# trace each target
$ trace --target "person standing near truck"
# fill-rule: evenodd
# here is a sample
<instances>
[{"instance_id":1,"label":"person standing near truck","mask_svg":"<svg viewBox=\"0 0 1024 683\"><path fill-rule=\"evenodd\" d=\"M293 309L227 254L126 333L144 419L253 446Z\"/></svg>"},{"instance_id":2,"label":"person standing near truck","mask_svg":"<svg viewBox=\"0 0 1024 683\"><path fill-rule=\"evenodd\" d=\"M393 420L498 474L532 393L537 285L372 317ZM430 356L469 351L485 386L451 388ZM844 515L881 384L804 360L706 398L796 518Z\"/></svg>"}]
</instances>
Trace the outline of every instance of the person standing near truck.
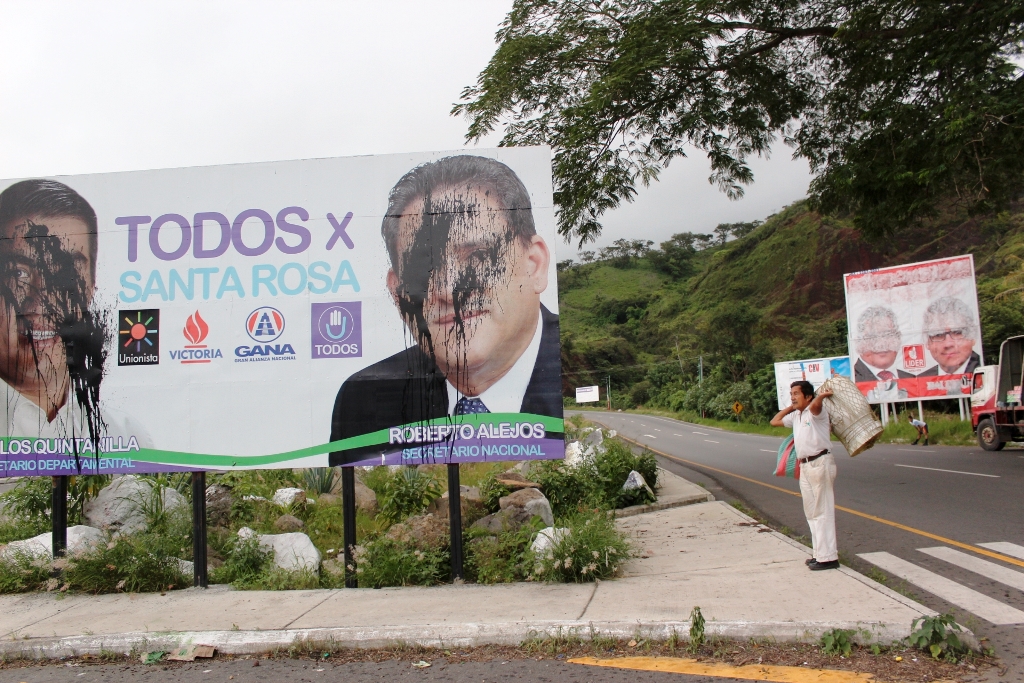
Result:
<instances>
[{"instance_id":1,"label":"person standing near truck","mask_svg":"<svg viewBox=\"0 0 1024 683\"><path fill-rule=\"evenodd\" d=\"M908 417L910 424L916 428L917 432L917 436L911 445L917 445L918 441L923 438L923 445L928 446L929 437L928 430L928 426L926 422L914 418L913 415L908 413Z\"/></svg>"},{"instance_id":2,"label":"person standing near truck","mask_svg":"<svg viewBox=\"0 0 1024 683\"><path fill-rule=\"evenodd\" d=\"M832 396L832 391L824 390L815 395L813 385L807 381L798 381L791 384L791 405L778 412L771 422L773 426L792 427L795 448L800 465L799 481L804 510L811 533L813 556L806 564L813 571L839 568L835 520L835 507L833 486L836 475L836 465L830 450L830 419L822 399Z\"/></svg>"}]
</instances>

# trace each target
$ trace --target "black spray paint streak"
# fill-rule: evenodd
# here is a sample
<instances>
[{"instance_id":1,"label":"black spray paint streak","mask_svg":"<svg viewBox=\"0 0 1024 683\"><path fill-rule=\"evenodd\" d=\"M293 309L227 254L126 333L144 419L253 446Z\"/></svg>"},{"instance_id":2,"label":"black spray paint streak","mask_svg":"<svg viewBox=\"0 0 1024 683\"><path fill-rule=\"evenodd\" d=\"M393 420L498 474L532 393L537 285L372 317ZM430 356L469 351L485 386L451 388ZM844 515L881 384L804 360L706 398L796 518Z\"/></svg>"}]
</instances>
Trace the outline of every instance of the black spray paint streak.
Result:
<instances>
[{"instance_id":1,"label":"black spray paint streak","mask_svg":"<svg viewBox=\"0 0 1024 683\"><path fill-rule=\"evenodd\" d=\"M428 386L447 392L442 381L445 376L454 386L461 386L468 375L468 345L472 338L478 314L484 314L497 304L493 292L500 287L507 287L511 281L516 236L502 212L490 209L477 203L476 193L453 190L423 197L421 224L400 256L399 285L396 293L400 312L407 329L429 362L429 368L409 368L413 377L426 377ZM448 315L454 318L443 339L435 339L431 330L431 318ZM427 406L441 397L431 396L429 391L419 399ZM442 372L441 378L432 374Z\"/></svg>"},{"instance_id":2,"label":"black spray paint streak","mask_svg":"<svg viewBox=\"0 0 1024 683\"><path fill-rule=\"evenodd\" d=\"M15 367L4 368L7 375L16 377L25 370L35 374L45 388L46 398L58 408L67 400L66 392L69 383L72 397L84 417L95 456L99 458L99 439L106 430L100 407L100 389L112 326L111 313L91 307L92 286L87 275L58 235L53 235L45 224L27 222L23 240L9 240L7 246L13 253L16 241L25 247L15 253L4 254L0 262L0 297L9 317L16 320L18 338L31 348L31 368L16 367L25 360L15 348ZM53 364L42 362L44 353L49 357L56 350L37 347L37 334L40 342L51 331L61 338L66 365L54 357ZM71 410L70 431L64 438L72 438L77 471L81 474L77 436L74 414Z\"/></svg>"}]
</instances>

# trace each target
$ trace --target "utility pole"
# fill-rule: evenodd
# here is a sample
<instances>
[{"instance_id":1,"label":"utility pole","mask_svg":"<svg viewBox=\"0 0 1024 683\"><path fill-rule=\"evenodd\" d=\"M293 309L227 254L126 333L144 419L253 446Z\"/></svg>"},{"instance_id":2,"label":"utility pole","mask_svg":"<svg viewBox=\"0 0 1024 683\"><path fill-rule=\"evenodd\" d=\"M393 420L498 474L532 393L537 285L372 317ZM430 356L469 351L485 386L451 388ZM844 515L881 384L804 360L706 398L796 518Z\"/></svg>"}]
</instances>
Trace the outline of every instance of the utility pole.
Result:
<instances>
[{"instance_id":1,"label":"utility pole","mask_svg":"<svg viewBox=\"0 0 1024 683\"><path fill-rule=\"evenodd\" d=\"M703 385L702 384L703 374L703 362L702 355L700 355L699 358L699 386Z\"/></svg>"},{"instance_id":2,"label":"utility pole","mask_svg":"<svg viewBox=\"0 0 1024 683\"><path fill-rule=\"evenodd\" d=\"M606 387L607 385L606 393L607 407L607 411L611 411L611 405L610 382L610 374L606 378Z\"/></svg>"}]
</instances>

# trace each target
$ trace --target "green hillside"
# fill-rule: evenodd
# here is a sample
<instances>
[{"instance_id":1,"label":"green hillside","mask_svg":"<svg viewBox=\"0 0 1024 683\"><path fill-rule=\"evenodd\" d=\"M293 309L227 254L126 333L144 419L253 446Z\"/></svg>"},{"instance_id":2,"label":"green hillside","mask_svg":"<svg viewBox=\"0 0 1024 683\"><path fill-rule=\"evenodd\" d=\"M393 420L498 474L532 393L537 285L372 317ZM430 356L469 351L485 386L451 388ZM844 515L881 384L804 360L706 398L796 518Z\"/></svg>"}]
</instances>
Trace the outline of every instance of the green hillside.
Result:
<instances>
[{"instance_id":1,"label":"green hillside","mask_svg":"<svg viewBox=\"0 0 1024 683\"><path fill-rule=\"evenodd\" d=\"M977 218L949 213L884 241L867 241L848 220L823 217L798 202L753 229L748 225L742 237L711 246L686 236L645 253L642 242L606 250L592 263L561 263L559 284L565 396L576 386L604 383L610 376L615 407L629 408L639 406L703 412L719 417L729 416L735 399L750 407L745 417L761 422L775 413L773 361L846 354L846 323L842 275L847 272L968 253L975 254L986 356L993 361L1000 342L1011 334L1024 334L1024 303L1015 288L1024 286L1024 205L1001 215ZM704 382L697 383L703 356Z\"/></svg>"}]
</instances>

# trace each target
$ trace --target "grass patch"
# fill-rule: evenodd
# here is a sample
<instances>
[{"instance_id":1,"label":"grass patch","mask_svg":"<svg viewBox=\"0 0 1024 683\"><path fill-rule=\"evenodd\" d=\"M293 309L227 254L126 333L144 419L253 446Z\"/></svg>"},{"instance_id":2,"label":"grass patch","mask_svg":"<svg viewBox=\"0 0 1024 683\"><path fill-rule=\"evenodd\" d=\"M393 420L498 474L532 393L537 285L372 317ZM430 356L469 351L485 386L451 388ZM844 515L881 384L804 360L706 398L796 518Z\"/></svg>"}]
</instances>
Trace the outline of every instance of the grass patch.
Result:
<instances>
[{"instance_id":1,"label":"grass patch","mask_svg":"<svg viewBox=\"0 0 1024 683\"><path fill-rule=\"evenodd\" d=\"M623 533L616 528L613 519L601 509L579 511L562 522L567 532L561 535L547 553L534 557L536 564L533 574L533 579L559 582L588 582L609 577L615 574L622 562L631 556L631 548Z\"/></svg>"}]
</instances>

